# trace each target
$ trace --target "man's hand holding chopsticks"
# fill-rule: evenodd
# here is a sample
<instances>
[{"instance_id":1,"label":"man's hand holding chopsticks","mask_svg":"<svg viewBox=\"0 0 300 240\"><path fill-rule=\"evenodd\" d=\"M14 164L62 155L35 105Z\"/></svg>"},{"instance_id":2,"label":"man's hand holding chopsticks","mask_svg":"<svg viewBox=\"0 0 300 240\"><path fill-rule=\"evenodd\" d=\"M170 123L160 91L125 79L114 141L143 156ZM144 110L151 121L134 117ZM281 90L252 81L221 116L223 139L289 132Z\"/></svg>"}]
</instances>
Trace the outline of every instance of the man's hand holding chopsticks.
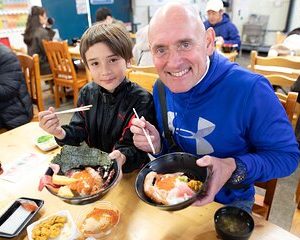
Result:
<instances>
[{"instance_id":1,"label":"man's hand holding chopsticks","mask_svg":"<svg viewBox=\"0 0 300 240\"><path fill-rule=\"evenodd\" d=\"M145 130L149 135L153 144L155 150L155 154L159 153L161 150L161 141L159 133L155 127L155 126L150 123L143 118L145 117L141 117L140 119L136 118L132 119L132 125L130 128L131 132L134 134L133 139L135 146L141 150L152 154L152 150L143 131L143 127Z\"/></svg>"}]
</instances>

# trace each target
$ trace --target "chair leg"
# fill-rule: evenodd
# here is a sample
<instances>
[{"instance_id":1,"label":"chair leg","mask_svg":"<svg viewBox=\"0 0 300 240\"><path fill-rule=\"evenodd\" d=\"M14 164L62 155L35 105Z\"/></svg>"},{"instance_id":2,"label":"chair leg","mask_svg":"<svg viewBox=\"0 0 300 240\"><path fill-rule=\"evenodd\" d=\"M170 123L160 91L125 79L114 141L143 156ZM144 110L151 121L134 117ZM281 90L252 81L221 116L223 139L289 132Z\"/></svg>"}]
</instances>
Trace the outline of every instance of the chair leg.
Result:
<instances>
[{"instance_id":1,"label":"chair leg","mask_svg":"<svg viewBox=\"0 0 300 240\"><path fill-rule=\"evenodd\" d=\"M55 98L55 107L58 108L60 107L60 96L59 87L56 83L54 86L55 86L54 92Z\"/></svg>"},{"instance_id":2,"label":"chair leg","mask_svg":"<svg viewBox=\"0 0 300 240\"><path fill-rule=\"evenodd\" d=\"M74 107L78 106L77 105L77 102L79 93L79 89L75 87L73 87L73 96L74 94L73 98L74 96L73 101Z\"/></svg>"},{"instance_id":3,"label":"chair leg","mask_svg":"<svg viewBox=\"0 0 300 240\"><path fill-rule=\"evenodd\" d=\"M296 191L295 196L295 200L297 204L297 208L300 209L300 180L299 180Z\"/></svg>"}]
</instances>

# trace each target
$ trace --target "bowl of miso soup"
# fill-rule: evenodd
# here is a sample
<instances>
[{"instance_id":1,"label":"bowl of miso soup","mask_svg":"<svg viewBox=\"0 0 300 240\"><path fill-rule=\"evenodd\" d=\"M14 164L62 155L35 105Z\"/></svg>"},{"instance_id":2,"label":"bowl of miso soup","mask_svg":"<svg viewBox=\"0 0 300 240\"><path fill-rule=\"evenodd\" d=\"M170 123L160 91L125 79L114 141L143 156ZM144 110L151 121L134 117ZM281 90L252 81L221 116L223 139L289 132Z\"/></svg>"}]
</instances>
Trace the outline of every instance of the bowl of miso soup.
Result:
<instances>
[{"instance_id":1,"label":"bowl of miso soup","mask_svg":"<svg viewBox=\"0 0 300 240\"><path fill-rule=\"evenodd\" d=\"M226 240L245 240L249 239L254 228L254 221L251 215L246 211L237 207L230 206L226 206L217 210L214 216L215 229L217 233L221 239Z\"/></svg>"}]
</instances>

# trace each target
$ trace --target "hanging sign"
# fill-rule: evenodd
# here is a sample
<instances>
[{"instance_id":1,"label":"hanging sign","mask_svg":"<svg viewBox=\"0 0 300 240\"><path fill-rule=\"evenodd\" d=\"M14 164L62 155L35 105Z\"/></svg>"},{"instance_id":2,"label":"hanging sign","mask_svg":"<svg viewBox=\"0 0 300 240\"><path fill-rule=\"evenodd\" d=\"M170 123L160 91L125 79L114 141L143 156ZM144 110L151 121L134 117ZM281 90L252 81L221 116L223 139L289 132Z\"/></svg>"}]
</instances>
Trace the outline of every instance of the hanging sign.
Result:
<instances>
[{"instance_id":1,"label":"hanging sign","mask_svg":"<svg viewBox=\"0 0 300 240\"><path fill-rule=\"evenodd\" d=\"M113 4L114 2L114 0L90 0L90 3L94 5L101 4Z\"/></svg>"},{"instance_id":2,"label":"hanging sign","mask_svg":"<svg viewBox=\"0 0 300 240\"><path fill-rule=\"evenodd\" d=\"M76 0L76 8L77 14L87 14L87 8L86 4L87 4L86 0Z\"/></svg>"}]
</instances>

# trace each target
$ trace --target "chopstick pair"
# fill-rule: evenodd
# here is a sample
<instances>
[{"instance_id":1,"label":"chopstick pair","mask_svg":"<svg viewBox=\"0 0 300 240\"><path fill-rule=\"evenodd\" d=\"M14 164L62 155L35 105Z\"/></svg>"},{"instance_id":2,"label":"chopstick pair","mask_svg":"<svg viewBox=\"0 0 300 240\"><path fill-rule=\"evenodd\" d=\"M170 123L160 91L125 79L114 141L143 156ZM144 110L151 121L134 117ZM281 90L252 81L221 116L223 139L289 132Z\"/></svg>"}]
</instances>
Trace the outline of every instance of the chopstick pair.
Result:
<instances>
[{"instance_id":1,"label":"chopstick pair","mask_svg":"<svg viewBox=\"0 0 300 240\"><path fill-rule=\"evenodd\" d=\"M80 107L67 110L66 110L55 112L53 113L56 115L67 113L69 113L81 111L85 111L90 110L90 108L93 106L91 105L88 105Z\"/></svg>"},{"instance_id":2,"label":"chopstick pair","mask_svg":"<svg viewBox=\"0 0 300 240\"><path fill-rule=\"evenodd\" d=\"M146 131L145 128L142 128L144 134L150 146L153 153L154 154L155 154L155 150L150 136ZM140 119L134 107L133 110L133 111L137 119Z\"/></svg>"}]
</instances>

